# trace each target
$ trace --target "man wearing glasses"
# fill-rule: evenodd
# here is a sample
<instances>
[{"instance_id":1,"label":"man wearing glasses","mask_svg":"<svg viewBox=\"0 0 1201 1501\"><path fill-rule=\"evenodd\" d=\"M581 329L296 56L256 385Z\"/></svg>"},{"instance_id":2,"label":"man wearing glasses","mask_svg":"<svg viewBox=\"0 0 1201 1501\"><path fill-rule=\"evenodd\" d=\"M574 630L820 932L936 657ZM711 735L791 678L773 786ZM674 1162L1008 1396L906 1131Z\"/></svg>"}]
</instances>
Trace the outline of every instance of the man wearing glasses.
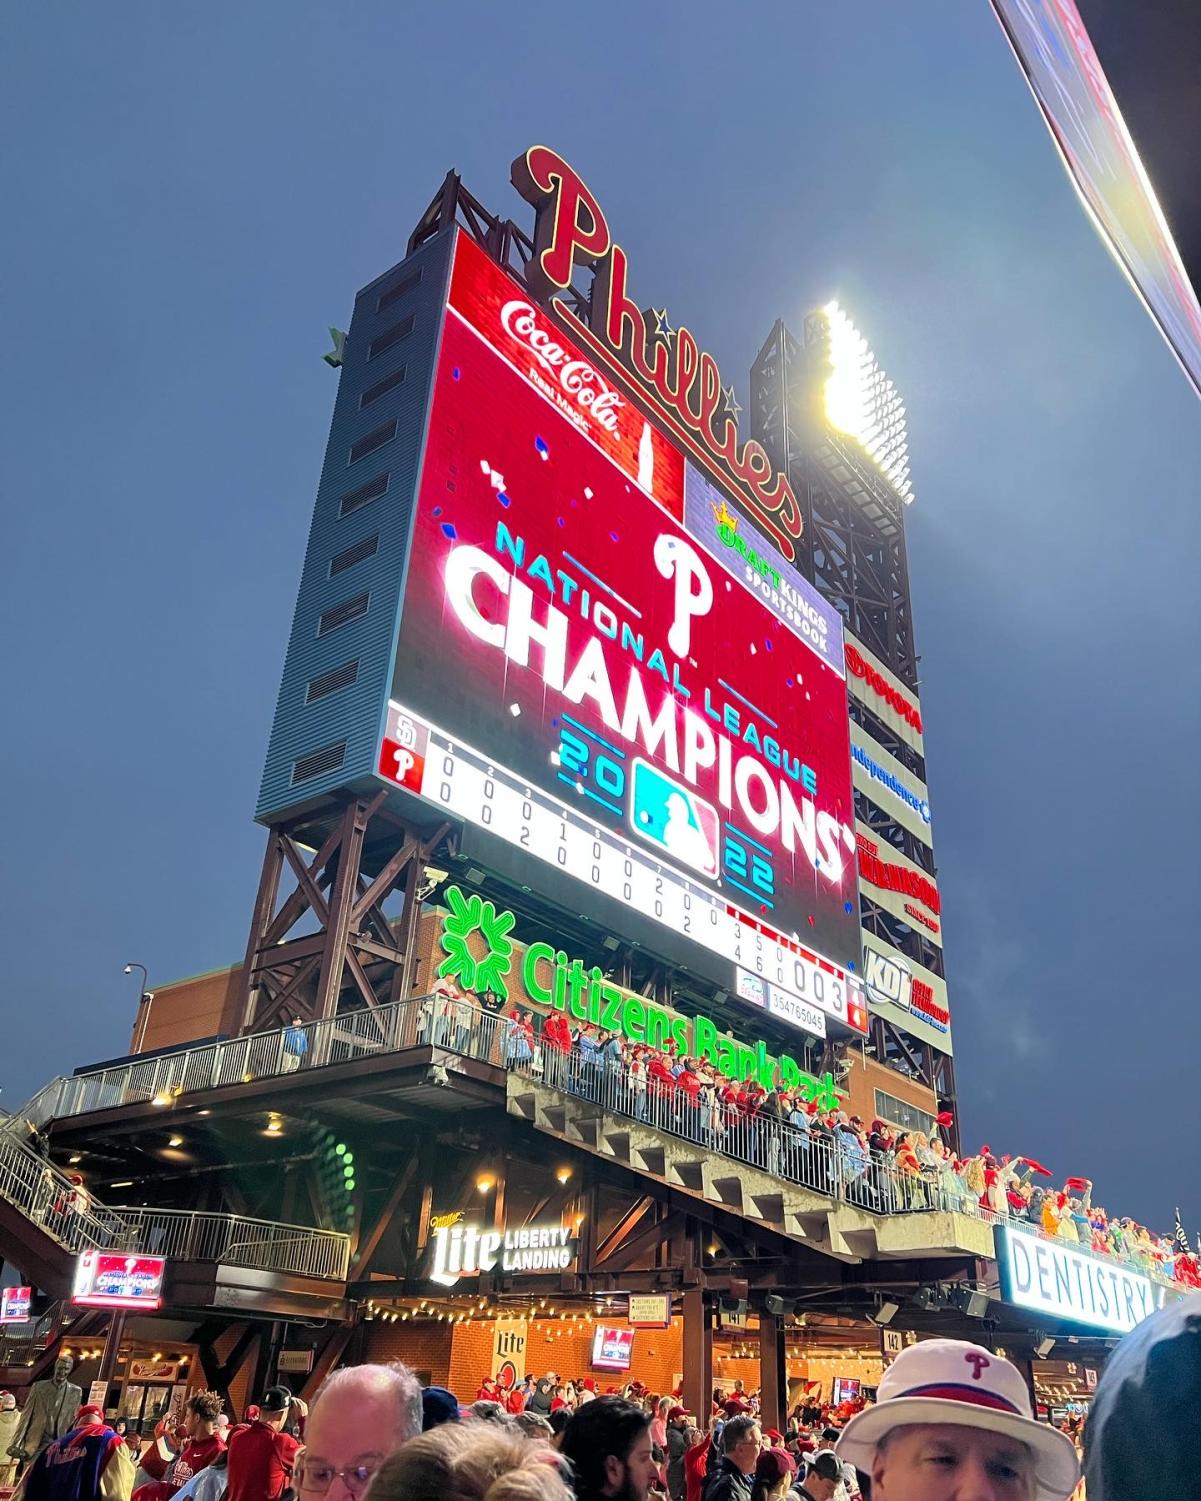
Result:
<instances>
[{"instance_id":1,"label":"man wearing glasses","mask_svg":"<svg viewBox=\"0 0 1201 1501\"><path fill-rule=\"evenodd\" d=\"M756 1468L763 1443L760 1426L753 1416L748 1414L729 1417L721 1431L722 1457L707 1480L703 1494L703 1501L750 1501Z\"/></svg>"},{"instance_id":2,"label":"man wearing glasses","mask_svg":"<svg viewBox=\"0 0 1201 1501\"><path fill-rule=\"evenodd\" d=\"M317 1393L305 1431L305 1448L296 1469L299 1501L359 1501L376 1471L388 1455L422 1431L422 1396L418 1381L406 1367L396 1364L347 1367L331 1375ZM231 1490L229 1501L238 1501Z\"/></svg>"}]
</instances>

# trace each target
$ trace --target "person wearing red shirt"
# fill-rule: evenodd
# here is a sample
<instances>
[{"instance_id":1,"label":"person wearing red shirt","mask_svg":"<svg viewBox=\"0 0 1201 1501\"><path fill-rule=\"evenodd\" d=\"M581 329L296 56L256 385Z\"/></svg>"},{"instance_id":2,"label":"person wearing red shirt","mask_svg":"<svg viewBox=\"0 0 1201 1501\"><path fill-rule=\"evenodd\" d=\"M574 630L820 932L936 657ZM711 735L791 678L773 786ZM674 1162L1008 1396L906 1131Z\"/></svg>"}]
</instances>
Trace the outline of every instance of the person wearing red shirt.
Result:
<instances>
[{"instance_id":1,"label":"person wearing red shirt","mask_svg":"<svg viewBox=\"0 0 1201 1501\"><path fill-rule=\"evenodd\" d=\"M261 1402L258 1417L243 1428L232 1433L229 1442L227 1501L279 1501L289 1485L300 1442L282 1431L294 1399L285 1387L274 1387L267 1391Z\"/></svg>"},{"instance_id":2,"label":"person wearing red shirt","mask_svg":"<svg viewBox=\"0 0 1201 1501\"><path fill-rule=\"evenodd\" d=\"M567 1086L568 1060L572 1044L570 1029L565 1016L553 1010L544 1021L541 1037L544 1056L544 1078L554 1087L562 1089Z\"/></svg>"},{"instance_id":3,"label":"person wearing red shirt","mask_svg":"<svg viewBox=\"0 0 1201 1501\"><path fill-rule=\"evenodd\" d=\"M209 1466L225 1449L225 1443L216 1431L217 1419L221 1412L222 1399L217 1392L206 1391L195 1394L186 1404L185 1437L184 1446L168 1467L163 1479L139 1486L134 1492L139 1501L169 1501L181 1487L199 1471Z\"/></svg>"}]
</instances>

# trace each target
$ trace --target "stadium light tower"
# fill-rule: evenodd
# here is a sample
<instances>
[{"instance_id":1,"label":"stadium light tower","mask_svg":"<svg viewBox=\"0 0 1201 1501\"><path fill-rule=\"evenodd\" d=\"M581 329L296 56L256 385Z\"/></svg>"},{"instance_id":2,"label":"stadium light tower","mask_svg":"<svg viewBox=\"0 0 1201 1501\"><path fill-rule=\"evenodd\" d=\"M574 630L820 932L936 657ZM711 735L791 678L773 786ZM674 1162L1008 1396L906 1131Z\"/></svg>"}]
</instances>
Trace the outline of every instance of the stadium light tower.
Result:
<instances>
[{"instance_id":1,"label":"stadium light tower","mask_svg":"<svg viewBox=\"0 0 1201 1501\"><path fill-rule=\"evenodd\" d=\"M914 499L909 470L904 403L896 387L879 366L867 342L836 301L830 301L820 311L826 327L829 370L825 386L825 416L832 427L856 442L906 505Z\"/></svg>"}]
</instances>

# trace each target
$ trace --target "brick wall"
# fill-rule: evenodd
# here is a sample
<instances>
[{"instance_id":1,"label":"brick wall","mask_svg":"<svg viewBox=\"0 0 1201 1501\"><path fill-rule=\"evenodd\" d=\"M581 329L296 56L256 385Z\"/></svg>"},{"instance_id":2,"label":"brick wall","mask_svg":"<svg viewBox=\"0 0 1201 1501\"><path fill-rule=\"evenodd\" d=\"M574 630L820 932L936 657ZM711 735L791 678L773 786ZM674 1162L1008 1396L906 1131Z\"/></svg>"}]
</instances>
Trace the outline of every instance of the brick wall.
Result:
<instances>
[{"instance_id":1,"label":"brick wall","mask_svg":"<svg viewBox=\"0 0 1201 1501\"><path fill-rule=\"evenodd\" d=\"M682 1322L677 1318L669 1329L640 1329L635 1334L632 1365L629 1374L591 1370L590 1357L595 1325L565 1323L557 1319L536 1319L531 1321L524 1372L537 1376L552 1370L569 1380L592 1376L599 1390L636 1378L658 1393L672 1390L682 1374ZM368 1326L363 1361L399 1360L417 1370L430 1372L431 1384L448 1386L463 1402L473 1401L485 1375L492 1373L493 1324L488 1320L454 1325L425 1321L397 1323L376 1322Z\"/></svg>"},{"instance_id":2,"label":"brick wall","mask_svg":"<svg viewBox=\"0 0 1201 1501\"><path fill-rule=\"evenodd\" d=\"M237 1012L237 999L241 970L239 965L161 986L152 986L154 998L150 1005L145 1037L141 1037L141 1017L135 1017L131 1034L130 1050L142 1052L181 1045L197 1039L236 1032L241 1024Z\"/></svg>"},{"instance_id":3,"label":"brick wall","mask_svg":"<svg viewBox=\"0 0 1201 1501\"><path fill-rule=\"evenodd\" d=\"M938 1109L934 1093L931 1089L872 1060L864 1060L854 1053L854 1064L843 1088L848 1097L845 1106L849 1115L859 1115L868 1126L876 1114L875 1091L879 1089L934 1116Z\"/></svg>"}]
</instances>

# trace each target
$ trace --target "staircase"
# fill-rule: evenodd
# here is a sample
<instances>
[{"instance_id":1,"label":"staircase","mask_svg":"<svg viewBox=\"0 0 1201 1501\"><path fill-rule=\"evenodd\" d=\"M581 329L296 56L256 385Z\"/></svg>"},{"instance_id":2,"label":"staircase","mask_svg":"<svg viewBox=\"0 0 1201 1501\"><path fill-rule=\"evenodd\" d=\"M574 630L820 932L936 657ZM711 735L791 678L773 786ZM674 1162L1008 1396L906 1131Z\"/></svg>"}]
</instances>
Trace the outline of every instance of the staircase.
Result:
<instances>
[{"instance_id":1,"label":"staircase","mask_svg":"<svg viewBox=\"0 0 1201 1501\"><path fill-rule=\"evenodd\" d=\"M56 1297L70 1296L76 1255L89 1249L127 1251L170 1258L178 1286L192 1289L194 1298L207 1300L207 1284L219 1279L237 1282L247 1300L273 1292L323 1308L342 1299L349 1260L349 1238L345 1233L233 1215L183 1210L106 1207L95 1200L22 1139L30 1118L26 1113L0 1125L0 1252L40 1288Z\"/></svg>"},{"instance_id":2,"label":"staircase","mask_svg":"<svg viewBox=\"0 0 1201 1501\"><path fill-rule=\"evenodd\" d=\"M69 1292L73 1258L82 1251L93 1249L132 1249L128 1232L118 1212L111 1211L94 1202L53 1165L20 1139L21 1122L18 1118L0 1131L0 1241L7 1256L40 1286L54 1292Z\"/></svg>"}]
</instances>

